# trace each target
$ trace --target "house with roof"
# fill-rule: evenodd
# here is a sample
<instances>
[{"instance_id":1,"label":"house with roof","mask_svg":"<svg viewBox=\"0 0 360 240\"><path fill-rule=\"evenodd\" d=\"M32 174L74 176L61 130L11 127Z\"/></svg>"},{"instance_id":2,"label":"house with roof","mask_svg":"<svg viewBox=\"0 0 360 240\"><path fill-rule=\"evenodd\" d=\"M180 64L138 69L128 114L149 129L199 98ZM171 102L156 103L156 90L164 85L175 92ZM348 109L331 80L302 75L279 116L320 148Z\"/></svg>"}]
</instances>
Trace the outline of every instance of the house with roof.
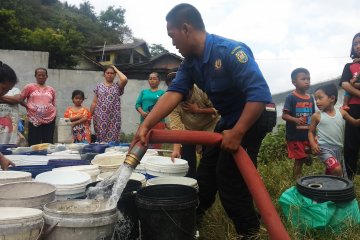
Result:
<instances>
[{"instance_id":1,"label":"house with roof","mask_svg":"<svg viewBox=\"0 0 360 240\"><path fill-rule=\"evenodd\" d=\"M109 65L114 65L126 75L130 79L146 80L151 72L158 72L164 80L166 75L170 70L178 68L183 59L183 58L175 54L167 52L152 57L147 44L144 40L135 39L133 43L116 44L112 45L96 46L90 47L86 50L86 54L84 54L82 59L76 69L98 70L104 66Z\"/></svg>"}]
</instances>

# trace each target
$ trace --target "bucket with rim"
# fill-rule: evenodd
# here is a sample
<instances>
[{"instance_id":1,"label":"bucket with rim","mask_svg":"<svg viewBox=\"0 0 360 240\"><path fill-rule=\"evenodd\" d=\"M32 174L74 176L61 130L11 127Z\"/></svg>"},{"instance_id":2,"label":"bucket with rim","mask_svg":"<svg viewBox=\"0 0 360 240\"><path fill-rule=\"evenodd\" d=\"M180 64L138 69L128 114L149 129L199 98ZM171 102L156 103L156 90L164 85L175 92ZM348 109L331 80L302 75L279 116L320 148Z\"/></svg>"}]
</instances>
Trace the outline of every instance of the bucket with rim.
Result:
<instances>
[{"instance_id":1,"label":"bucket with rim","mask_svg":"<svg viewBox=\"0 0 360 240\"><path fill-rule=\"evenodd\" d=\"M183 185L171 184L164 185L156 185L144 187L137 192L136 197L136 202L138 209L141 233L141 239L148 240L193 240L195 235L196 226L195 219L195 214L198 203L197 192L193 187Z\"/></svg>"},{"instance_id":2,"label":"bucket with rim","mask_svg":"<svg viewBox=\"0 0 360 240\"><path fill-rule=\"evenodd\" d=\"M55 195L56 187L50 184L37 182L19 182L15 183L10 183L0 186L0 207L18 207L35 208L42 209L45 204L51 202L55 200Z\"/></svg>"},{"instance_id":3,"label":"bucket with rim","mask_svg":"<svg viewBox=\"0 0 360 240\"><path fill-rule=\"evenodd\" d=\"M145 163L145 169L147 177L147 179L150 179L154 177L165 176L184 176L187 174L189 167L188 162L185 160L177 158L175 158L173 163L170 157L158 156L151 156L153 157L148 157Z\"/></svg>"},{"instance_id":4,"label":"bucket with rim","mask_svg":"<svg viewBox=\"0 0 360 240\"><path fill-rule=\"evenodd\" d=\"M19 182L30 181L32 180L32 176L31 173L20 171L0 171L0 185L3 184L15 182Z\"/></svg>"},{"instance_id":5,"label":"bucket with rim","mask_svg":"<svg viewBox=\"0 0 360 240\"><path fill-rule=\"evenodd\" d=\"M85 196L86 185L91 182L91 178L89 174L83 172L75 171L49 171L51 172L40 173L35 179L36 182L43 182L51 184L56 187L56 193L55 191L56 200L63 200L81 198Z\"/></svg>"},{"instance_id":6,"label":"bucket with rim","mask_svg":"<svg viewBox=\"0 0 360 240\"><path fill-rule=\"evenodd\" d=\"M38 209L29 208L11 207L0 207L0 239L5 240L37 240L41 234L44 224L43 216L42 215L42 211Z\"/></svg>"},{"instance_id":7,"label":"bucket with rim","mask_svg":"<svg viewBox=\"0 0 360 240\"><path fill-rule=\"evenodd\" d=\"M91 200L88 199L84 200L75 200L57 201L44 205L44 215L45 224L44 239L49 240L100 240L98 239L110 240L113 235L115 224L118 218L118 214L116 208L107 208L107 202L103 201Z\"/></svg>"},{"instance_id":8,"label":"bucket with rim","mask_svg":"<svg viewBox=\"0 0 360 240\"><path fill-rule=\"evenodd\" d=\"M158 177L150 179L146 182L146 186L156 185L171 184L178 184L183 185L190 186L194 188L198 191L198 187L197 180L193 178L187 177L169 176L165 176L167 177Z\"/></svg>"},{"instance_id":9,"label":"bucket with rim","mask_svg":"<svg viewBox=\"0 0 360 240\"><path fill-rule=\"evenodd\" d=\"M64 167L54 168L53 171L77 171L86 173L90 175L91 177L91 181L93 182L97 181L97 177L100 173L99 167L96 165L79 165L75 166L68 166Z\"/></svg>"},{"instance_id":10,"label":"bucket with rim","mask_svg":"<svg viewBox=\"0 0 360 240\"><path fill-rule=\"evenodd\" d=\"M117 221L115 228L114 236L113 240L134 240L138 239L139 235L139 222L138 213L135 201L136 190L137 191L142 187L142 183L136 180L130 179L127 183L119 200L117 204L117 208L121 213ZM89 184L88 184L86 188L93 187L99 182L94 182ZM107 188L111 189L112 185Z\"/></svg>"}]
</instances>

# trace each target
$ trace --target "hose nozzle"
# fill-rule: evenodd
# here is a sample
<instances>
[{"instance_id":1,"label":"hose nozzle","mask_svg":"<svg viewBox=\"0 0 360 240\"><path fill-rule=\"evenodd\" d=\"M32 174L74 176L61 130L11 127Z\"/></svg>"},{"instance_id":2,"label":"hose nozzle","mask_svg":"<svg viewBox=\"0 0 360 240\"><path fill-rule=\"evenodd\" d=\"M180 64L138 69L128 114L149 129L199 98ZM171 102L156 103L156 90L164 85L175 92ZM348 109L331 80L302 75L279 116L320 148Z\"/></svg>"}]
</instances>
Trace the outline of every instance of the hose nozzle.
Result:
<instances>
[{"instance_id":1,"label":"hose nozzle","mask_svg":"<svg viewBox=\"0 0 360 240\"><path fill-rule=\"evenodd\" d=\"M129 165L135 169L138 164L140 164L140 161L146 152L147 151L147 147L146 147L139 141L131 148L129 152L126 156L124 163L125 163Z\"/></svg>"}]
</instances>

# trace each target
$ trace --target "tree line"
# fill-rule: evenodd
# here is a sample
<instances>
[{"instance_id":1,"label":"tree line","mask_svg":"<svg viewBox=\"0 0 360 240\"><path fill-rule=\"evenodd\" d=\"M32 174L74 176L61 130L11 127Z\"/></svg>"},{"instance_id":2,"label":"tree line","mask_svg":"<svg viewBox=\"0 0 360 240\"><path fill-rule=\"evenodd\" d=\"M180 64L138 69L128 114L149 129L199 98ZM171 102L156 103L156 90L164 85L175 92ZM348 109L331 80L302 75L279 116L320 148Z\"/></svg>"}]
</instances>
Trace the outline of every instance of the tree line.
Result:
<instances>
[{"instance_id":1,"label":"tree line","mask_svg":"<svg viewBox=\"0 0 360 240\"><path fill-rule=\"evenodd\" d=\"M83 54L86 47L97 45L103 45L106 40L106 44L116 44L123 43L133 38L131 29L125 24L125 8L112 6L108 7L106 11L102 11L97 15L89 1L82 2L78 7L55 0L0 0L0 48L5 49L24 50L45 51L49 52L49 68L72 68L77 65L80 56Z\"/></svg>"}]
</instances>

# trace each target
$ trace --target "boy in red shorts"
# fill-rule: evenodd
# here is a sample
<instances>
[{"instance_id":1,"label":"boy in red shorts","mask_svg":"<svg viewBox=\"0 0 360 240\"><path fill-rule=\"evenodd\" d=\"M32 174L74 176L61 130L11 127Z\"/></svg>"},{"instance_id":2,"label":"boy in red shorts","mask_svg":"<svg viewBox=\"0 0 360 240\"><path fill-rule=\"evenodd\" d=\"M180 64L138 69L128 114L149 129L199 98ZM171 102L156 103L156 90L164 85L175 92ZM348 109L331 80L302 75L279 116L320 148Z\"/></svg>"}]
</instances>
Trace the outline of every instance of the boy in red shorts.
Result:
<instances>
[{"instance_id":1,"label":"boy in red shorts","mask_svg":"<svg viewBox=\"0 0 360 240\"><path fill-rule=\"evenodd\" d=\"M286 122L286 137L288 153L288 157L295 160L294 163L293 174L295 179L301 177L303 164L311 165L312 160L308 153L310 149L308 138L308 131L311 120L311 116L315 111L315 106L313 97L306 93L310 86L310 74L308 70L304 68L296 68L291 74L292 82L296 89L287 96L285 102L282 117Z\"/></svg>"}]
</instances>

